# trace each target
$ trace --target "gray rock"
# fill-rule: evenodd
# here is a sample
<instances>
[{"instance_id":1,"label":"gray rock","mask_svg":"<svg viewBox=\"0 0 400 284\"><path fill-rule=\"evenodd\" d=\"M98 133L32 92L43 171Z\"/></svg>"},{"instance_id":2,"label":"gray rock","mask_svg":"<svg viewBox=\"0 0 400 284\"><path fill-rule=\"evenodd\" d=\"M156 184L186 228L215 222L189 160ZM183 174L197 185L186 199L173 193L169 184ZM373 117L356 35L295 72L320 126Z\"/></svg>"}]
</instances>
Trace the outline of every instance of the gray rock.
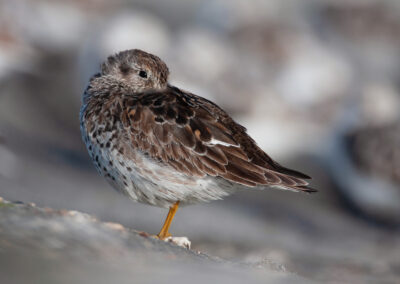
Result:
<instances>
[{"instance_id":1,"label":"gray rock","mask_svg":"<svg viewBox=\"0 0 400 284\"><path fill-rule=\"evenodd\" d=\"M3 283L163 283L210 283L264 283L268 280L277 283L310 283L310 281L286 271L284 267L272 260L268 260L256 263L234 263L198 252L185 249L147 236L118 224L101 222L89 215L75 211L57 210L37 207L33 204L11 203L0 199L0 277Z\"/></svg>"}]
</instances>

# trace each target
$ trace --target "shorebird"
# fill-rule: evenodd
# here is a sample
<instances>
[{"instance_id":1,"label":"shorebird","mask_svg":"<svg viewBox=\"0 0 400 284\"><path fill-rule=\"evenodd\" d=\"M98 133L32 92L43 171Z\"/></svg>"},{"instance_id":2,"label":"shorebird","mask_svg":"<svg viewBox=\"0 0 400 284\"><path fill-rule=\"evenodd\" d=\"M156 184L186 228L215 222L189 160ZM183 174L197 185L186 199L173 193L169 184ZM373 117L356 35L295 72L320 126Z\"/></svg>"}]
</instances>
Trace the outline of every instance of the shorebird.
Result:
<instances>
[{"instance_id":1,"label":"shorebird","mask_svg":"<svg viewBox=\"0 0 400 284\"><path fill-rule=\"evenodd\" d=\"M246 128L238 124L221 108L211 101L168 84L169 71L167 66L159 57L137 49L120 52L107 58L101 66L101 72L92 77L83 95L83 103L80 114L81 132L88 151L97 169L117 191L122 192L135 201L170 209L162 229L157 236L161 241L170 237L169 228L178 206L220 199L231 194L240 188L249 188L266 189L272 187L302 192L315 192L306 180L310 177L302 173L282 166L265 153L246 132Z\"/></svg>"}]
</instances>

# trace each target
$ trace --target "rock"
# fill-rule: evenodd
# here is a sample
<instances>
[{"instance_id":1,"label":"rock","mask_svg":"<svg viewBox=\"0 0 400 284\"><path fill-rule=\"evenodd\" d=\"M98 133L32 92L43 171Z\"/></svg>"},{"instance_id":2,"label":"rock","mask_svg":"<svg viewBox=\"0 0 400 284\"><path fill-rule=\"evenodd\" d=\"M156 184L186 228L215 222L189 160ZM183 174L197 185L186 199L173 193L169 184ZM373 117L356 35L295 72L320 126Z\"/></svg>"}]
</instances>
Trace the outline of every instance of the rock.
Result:
<instances>
[{"instance_id":1,"label":"rock","mask_svg":"<svg viewBox=\"0 0 400 284\"><path fill-rule=\"evenodd\" d=\"M291 282L302 283L310 283L310 281L286 271L284 267L272 260L266 260L254 263L236 263L179 247L168 242L163 242L117 224L101 222L89 215L77 211L57 210L37 207L33 204L13 203L0 199L0 277L7 280L6 283L147 283L171 282L210 283L264 283L268 281L283 283Z\"/></svg>"}]
</instances>

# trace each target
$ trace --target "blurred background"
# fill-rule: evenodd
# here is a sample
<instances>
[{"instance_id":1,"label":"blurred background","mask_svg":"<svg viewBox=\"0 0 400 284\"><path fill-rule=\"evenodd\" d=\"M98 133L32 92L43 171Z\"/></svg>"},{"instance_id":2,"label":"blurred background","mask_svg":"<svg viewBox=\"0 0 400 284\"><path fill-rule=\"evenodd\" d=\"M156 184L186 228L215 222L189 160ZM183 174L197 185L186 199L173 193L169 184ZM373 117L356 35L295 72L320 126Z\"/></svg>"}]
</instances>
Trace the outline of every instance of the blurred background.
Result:
<instances>
[{"instance_id":1,"label":"blurred background","mask_svg":"<svg viewBox=\"0 0 400 284\"><path fill-rule=\"evenodd\" d=\"M353 283L400 281L400 4L397 0L339 1L293 0L169 1L41 0L0 0L0 196L9 200L16 200L58 209L79 210L96 216L103 221L113 221L135 229L157 234L167 210L135 203L116 193L95 170L81 140L78 120L81 96L90 76L97 72L100 64L107 56L120 50L139 48L157 55L167 63L171 72L170 83L214 101L231 114L235 120L247 127L249 133L267 153L286 166L295 168L312 176L312 185L320 191L313 195L271 190L260 192L244 190L226 200L186 207L178 211L171 230L177 236L186 235L192 242L193 248L223 258L242 262L275 259L297 274L318 281L332 280Z\"/></svg>"}]
</instances>

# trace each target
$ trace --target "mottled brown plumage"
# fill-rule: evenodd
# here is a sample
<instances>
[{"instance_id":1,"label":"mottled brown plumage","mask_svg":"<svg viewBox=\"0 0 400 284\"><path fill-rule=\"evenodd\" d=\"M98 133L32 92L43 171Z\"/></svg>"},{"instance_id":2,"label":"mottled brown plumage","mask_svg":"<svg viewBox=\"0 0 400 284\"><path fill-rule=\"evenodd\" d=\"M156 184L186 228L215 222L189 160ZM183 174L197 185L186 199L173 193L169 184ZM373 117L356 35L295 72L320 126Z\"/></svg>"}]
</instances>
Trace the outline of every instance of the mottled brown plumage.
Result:
<instances>
[{"instance_id":1,"label":"mottled brown plumage","mask_svg":"<svg viewBox=\"0 0 400 284\"><path fill-rule=\"evenodd\" d=\"M127 194L135 200L159 206L170 206L176 202L189 203L218 199L233 192L238 186L264 188L270 186L298 191L309 192L316 191L308 186L308 176L280 165L269 157L246 132L245 128L235 122L228 114L215 104L203 98L177 88L168 84L168 68L158 57L139 50L129 50L110 57L102 64L101 73L94 76L84 94L81 112L81 127L83 138L99 172L107 178L115 188Z\"/></svg>"}]
</instances>

